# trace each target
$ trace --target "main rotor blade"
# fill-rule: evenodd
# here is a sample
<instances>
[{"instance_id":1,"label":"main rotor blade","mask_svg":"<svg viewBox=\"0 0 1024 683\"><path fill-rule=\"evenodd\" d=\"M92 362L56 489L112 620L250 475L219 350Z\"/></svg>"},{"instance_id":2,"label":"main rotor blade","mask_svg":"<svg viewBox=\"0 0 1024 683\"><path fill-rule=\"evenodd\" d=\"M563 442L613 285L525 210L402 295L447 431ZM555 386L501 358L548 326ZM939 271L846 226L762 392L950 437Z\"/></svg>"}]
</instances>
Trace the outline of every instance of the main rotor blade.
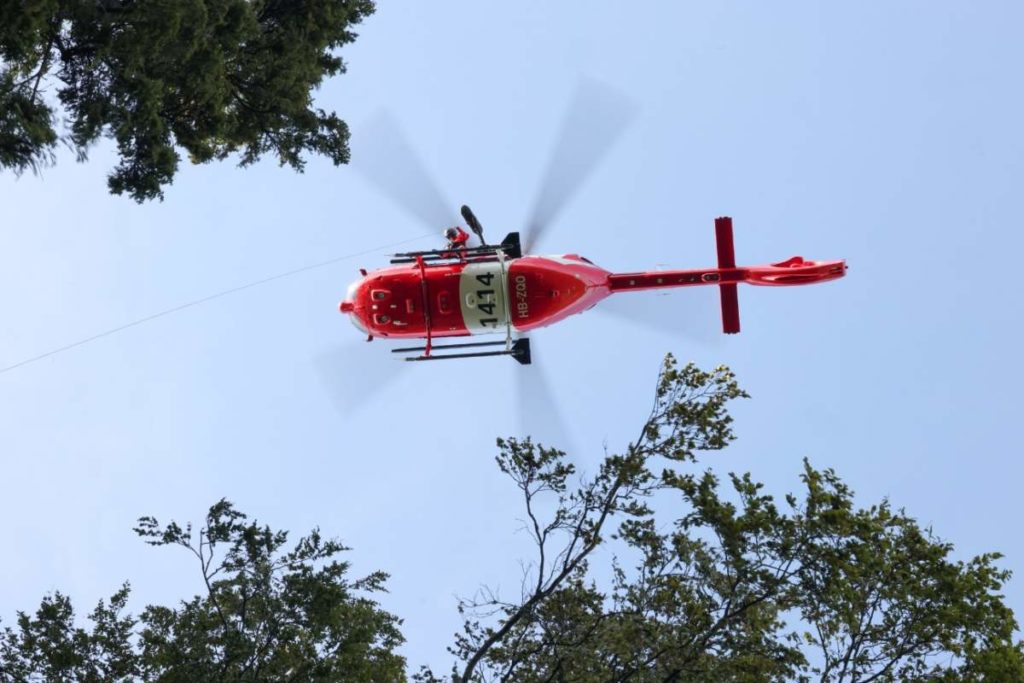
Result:
<instances>
[{"instance_id":1,"label":"main rotor blade","mask_svg":"<svg viewBox=\"0 0 1024 683\"><path fill-rule=\"evenodd\" d=\"M385 344L365 342L355 339L348 342L341 342L317 354L314 359L316 370L327 394L343 417L349 417L357 413L373 402L385 388L393 383L408 364L401 363Z\"/></svg>"},{"instance_id":2,"label":"main rotor blade","mask_svg":"<svg viewBox=\"0 0 1024 683\"><path fill-rule=\"evenodd\" d=\"M452 206L443 195L432 177L420 160L396 120L388 112L380 112L353 133L352 154L350 166L389 198L426 225L439 231L459 223Z\"/></svg>"},{"instance_id":3,"label":"main rotor blade","mask_svg":"<svg viewBox=\"0 0 1024 683\"><path fill-rule=\"evenodd\" d=\"M717 287L696 287L670 291L655 291L621 292L613 295L604 300L595 308L595 312L657 332L679 336L686 340L697 342L705 346L716 347L722 344L721 317Z\"/></svg>"},{"instance_id":4,"label":"main rotor blade","mask_svg":"<svg viewBox=\"0 0 1024 683\"><path fill-rule=\"evenodd\" d=\"M530 436L535 443L540 443L547 447L554 447L567 453L570 463L578 457L551 388L543 359L534 354L531 365L514 367L517 384L516 389L518 405L519 438Z\"/></svg>"},{"instance_id":5,"label":"main rotor blade","mask_svg":"<svg viewBox=\"0 0 1024 683\"><path fill-rule=\"evenodd\" d=\"M591 80L584 80L579 83L571 100L544 175L540 189L527 225L523 253L532 253L534 247L557 217L560 212L625 130L635 114L636 108L630 99L607 86Z\"/></svg>"}]
</instances>

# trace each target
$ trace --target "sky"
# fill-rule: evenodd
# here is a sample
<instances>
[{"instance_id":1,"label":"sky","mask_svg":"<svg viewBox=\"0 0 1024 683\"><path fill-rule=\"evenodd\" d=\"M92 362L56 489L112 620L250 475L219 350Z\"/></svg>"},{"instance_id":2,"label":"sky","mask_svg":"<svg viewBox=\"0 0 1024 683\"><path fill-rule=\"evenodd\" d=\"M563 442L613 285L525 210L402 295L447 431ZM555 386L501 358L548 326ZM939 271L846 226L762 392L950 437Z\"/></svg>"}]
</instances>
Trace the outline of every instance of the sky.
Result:
<instances>
[{"instance_id":1,"label":"sky","mask_svg":"<svg viewBox=\"0 0 1024 683\"><path fill-rule=\"evenodd\" d=\"M580 79L594 79L632 101L636 116L604 160L568 203L540 245L543 253L580 253L611 271L714 265L713 218L733 216L738 263L846 258L848 277L813 287L740 289L742 334L719 338L714 291L682 292L653 301L662 323L638 327L593 311L531 336L563 426L554 425L545 402L530 391L525 420L517 416L518 365L506 358L395 366L384 343L366 344L335 308L359 268L386 265L389 248L436 248L444 225L423 226L350 169L313 157L302 175L266 160L246 170L227 163L182 167L163 201L141 205L106 193L106 174L117 160L109 144L98 145L84 165L62 150L57 165L38 176L0 174L0 368L170 308L286 271L348 255L362 255L209 301L0 374L0 618L34 607L48 590L69 593L84 612L131 579L135 606L188 598L201 590L199 573L187 553L147 547L130 531L139 515L196 522L223 496L257 519L298 534L317 526L349 545L354 575L381 569L391 574L383 604L403 619L410 671L425 663L447 671L451 634L460 627L454 601L485 584L514 592L527 546L516 490L493 465L495 437L527 433L566 444L576 466L593 471L604 452L624 449L648 414L658 367L665 353L708 367L727 363L753 398L734 407L737 442L697 464L720 472L749 471L775 495L798 490L803 458L837 471L867 506L886 498L955 545L958 559L996 550L1019 576L1005 588L1008 605L1024 615L1024 537L1015 530L1020 504L1021 285L1014 266L1021 252L1024 108L1020 87L1024 6L1017 2L779 3L484 2L383 2L343 53L349 72L323 85L316 100L352 125L354 147L382 109L398 122L452 205L470 204L492 238L523 227L571 96Z\"/></svg>"}]
</instances>

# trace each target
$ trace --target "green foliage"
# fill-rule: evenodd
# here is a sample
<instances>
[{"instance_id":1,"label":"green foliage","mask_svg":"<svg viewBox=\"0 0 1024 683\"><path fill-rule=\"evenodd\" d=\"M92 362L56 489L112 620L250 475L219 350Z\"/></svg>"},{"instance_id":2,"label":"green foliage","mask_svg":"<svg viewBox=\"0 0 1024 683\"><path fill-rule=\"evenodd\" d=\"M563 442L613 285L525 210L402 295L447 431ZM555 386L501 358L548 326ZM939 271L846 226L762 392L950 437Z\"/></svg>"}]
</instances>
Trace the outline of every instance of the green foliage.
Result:
<instances>
[{"instance_id":1,"label":"green foliage","mask_svg":"<svg viewBox=\"0 0 1024 683\"><path fill-rule=\"evenodd\" d=\"M498 468L514 482L525 509L524 529L537 547L518 596L504 597L486 588L458 605L465 622L450 650L458 660L445 680L424 667L412 678L423 683L443 681L627 681L887 683L902 681L1024 681L1024 646L1013 638L1018 625L1000 593L1010 573L998 567L999 554L986 554L964 561L953 558L953 548L886 501L860 509L852 492L832 470L817 470L804 461L801 492L778 502L749 474L729 475L726 485L712 472L677 471L704 452L722 449L734 438L728 402L746 396L727 367L705 372L667 357L659 377L653 408L638 437L622 454L607 454L595 475L580 477L563 452L523 439L499 440ZM313 532L289 547L286 533L253 523L224 500L211 508L201 531L143 517L136 530L150 545L185 548L197 561L207 592L173 607L149 606L136 618L125 614L128 585L92 610L87 628L77 623L69 599L59 593L45 598L34 615L23 614L0 634L0 683L19 681L406 681L399 621L370 599L384 584L384 574L348 580L348 565L336 558L346 548ZM596 564L601 545L616 553L608 572Z\"/></svg>"},{"instance_id":2,"label":"green foliage","mask_svg":"<svg viewBox=\"0 0 1024 683\"><path fill-rule=\"evenodd\" d=\"M19 172L51 162L58 135L54 128L54 102L45 98L45 87L52 82L70 127L63 138L84 160L90 147L103 135L115 140L122 160L108 179L112 193L127 193L138 201L162 197L162 188L173 180L182 148L194 164L238 154L243 167L274 153L280 162L302 171L306 151L324 155L337 165L348 162L348 127L334 114L312 107L312 93L323 80L346 70L337 50L357 37L350 29L375 10L373 0L309 0L301 3L272 0L117 0L24 0L0 5L0 166Z\"/></svg>"},{"instance_id":3,"label":"green foliage","mask_svg":"<svg viewBox=\"0 0 1024 683\"><path fill-rule=\"evenodd\" d=\"M858 510L853 507L852 493L831 470L816 471L806 461L803 479L807 489L805 500L792 517L796 526L791 543L803 545L803 551L794 555L801 564L794 601L806 621L814 626L802 635L824 661L813 670L824 680L863 680L873 676L878 681L975 680L980 672L1013 671L1016 675L993 680L1024 680L1024 658L1012 639L1017 624L999 592L1010 573L995 566L1000 554L985 554L964 562L951 560L952 545L940 540L901 511L893 511L888 502Z\"/></svg>"},{"instance_id":4,"label":"green foliage","mask_svg":"<svg viewBox=\"0 0 1024 683\"><path fill-rule=\"evenodd\" d=\"M518 486L526 508L526 527L538 549L519 596L511 600L486 589L460 606L467 618L452 650L462 663L451 671L451 681L822 681L913 681L1024 680L1024 651L1012 638L1017 624L999 592L1010 574L996 567L997 555L984 555L963 563L950 559L952 548L886 502L858 510L852 493L831 470L818 471L805 462L802 495L788 496L781 508L749 474L732 476L725 492L715 474L653 470L660 458L675 464L695 461L698 452L721 449L733 439L728 402L746 396L726 367L707 373L689 364L681 369L669 355L658 380L654 408L638 439L621 455L607 455L596 476L569 483L574 470L561 453L527 441L502 441L498 465ZM589 567L594 549L610 543L617 555L632 558L628 566L616 559L610 579L600 583ZM430 670L422 670L419 681L440 681ZM668 520L654 510L671 510Z\"/></svg>"},{"instance_id":5,"label":"green foliage","mask_svg":"<svg viewBox=\"0 0 1024 683\"><path fill-rule=\"evenodd\" d=\"M702 371L691 363L679 369L677 362L670 353L665 360L659 376L655 393L655 402L640 439L631 448L642 448L645 457L656 455L679 461L695 461L695 451L720 450L735 438L731 428L732 420L726 409L728 402L738 398L749 398L748 394L740 388L733 373L726 366L719 366L711 372Z\"/></svg>"},{"instance_id":6,"label":"green foliage","mask_svg":"<svg viewBox=\"0 0 1024 683\"><path fill-rule=\"evenodd\" d=\"M130 591L126 583L107 603L101 601L88 617L92 625L88 630L76 625L72 606L69 598L59 593L45 597L34 615L18 613L16 628L6 628L0 637L0 682L29 681L98 683L135 680L139 673L139 662L132 644L132 634L136 621L130 617L122 615Z\"/></svg>"},{"instance_id":7,"label":"green foliage","mask_svg":"<svg viewBox=\"0 0 1024 683\"><path fill-rule=\"evenodd\" d=\"M128 596L127 584L106 604L101 602L89 617L92 629L77 627L70 601L60 594L45 598L34 616L19 613L16 629L7 627L0 642L0 681L160 681L165 683L207 681L336 681L377 683L404 680L404 659L394 651L403 642L397 618L383 611L369 596L383 590L386 575L378 572L357 580L347 579L349 566L335 557L347 549L315 530L287 549L287 533L251 522L224 500L212 507L199 534L172 522L162 527L151 517L140 518L136 532L152 545L182 547L195 557L207 592L173 607L148 606L137 619L122 615Z\"/></svg>"}]
</instances>

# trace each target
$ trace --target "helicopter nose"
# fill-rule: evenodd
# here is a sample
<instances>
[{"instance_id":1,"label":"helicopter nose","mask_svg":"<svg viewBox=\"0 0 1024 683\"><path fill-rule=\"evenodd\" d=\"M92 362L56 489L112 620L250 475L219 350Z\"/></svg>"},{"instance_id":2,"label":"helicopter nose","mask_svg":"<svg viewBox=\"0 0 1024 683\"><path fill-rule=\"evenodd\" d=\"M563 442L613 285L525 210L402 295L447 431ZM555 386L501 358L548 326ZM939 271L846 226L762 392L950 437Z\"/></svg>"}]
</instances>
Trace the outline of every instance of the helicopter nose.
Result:
<instances>
[{"instance_id":1,"label":"helicopter nose","mask_svg":"<svg viewBox=\"0 0 1024 683\"><path fill-rule=\"evenodd\" d=\"M341 302L339 306L340 313L348 314L353 312L355 308L354 302L346 300Z\"/></svg>"}]
</instances>

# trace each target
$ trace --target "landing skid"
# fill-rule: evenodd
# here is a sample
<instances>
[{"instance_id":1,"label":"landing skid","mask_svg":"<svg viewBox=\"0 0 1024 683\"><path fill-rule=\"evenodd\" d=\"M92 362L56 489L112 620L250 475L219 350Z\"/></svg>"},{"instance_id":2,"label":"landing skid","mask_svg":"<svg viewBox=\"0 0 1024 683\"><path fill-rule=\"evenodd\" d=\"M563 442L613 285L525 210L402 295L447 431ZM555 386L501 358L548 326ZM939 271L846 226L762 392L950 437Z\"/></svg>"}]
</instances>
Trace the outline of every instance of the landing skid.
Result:
<instances>
[{"instance_id":1,"label":"landing skid","mask_svg":"<svg viewBox=\"0 0 1024 683\"><path fill-rule=\"evenodd\" d=\"M522 253L518 231L507 234L500 245L488 245L458 249L440 249L412 252L398 253L390 260L391 264L415 263L420 257L426 262L445 262L465 260L483 260L487 257L496 256L500 251L507 260L521 257Z\"/></svg>"},{"instance_id":2,"label":"landing skid","mask_svg":"<svg viewBox=\"0 0 1024 683\"><path fill-rule=\"evenodd\" d=\"M509 355L522 365L531 365L531 355L529 338L520 338L509 343L505 341L475 342L425 346L407 347L392 349L392 353L414 353L421 352L421 355L404 358L407 361L425 361L480 357L487 357ZM487 347L504 346L504 350L457 353L444 353L440 355L433 353L440 349L457 349Z\"/></svg>"}]
</instances>

